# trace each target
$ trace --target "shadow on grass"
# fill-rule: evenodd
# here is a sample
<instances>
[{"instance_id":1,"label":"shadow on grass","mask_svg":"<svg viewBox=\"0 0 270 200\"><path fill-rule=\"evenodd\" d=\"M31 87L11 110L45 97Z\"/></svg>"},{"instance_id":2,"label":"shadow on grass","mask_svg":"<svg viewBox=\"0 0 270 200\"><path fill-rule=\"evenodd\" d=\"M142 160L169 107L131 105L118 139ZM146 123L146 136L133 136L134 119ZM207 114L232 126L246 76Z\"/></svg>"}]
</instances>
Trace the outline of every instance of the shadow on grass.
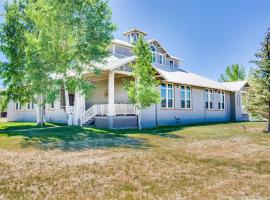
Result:
<instances>
[{"instance_id":1,"label":"shadow on grass","mask_svg":"<svg viewBox=\"0 0 270 200\"><path fill-rule=\"evenodd\" d=\"M59 128L37 130L17 131L6 132L4 135L7 136L18 136L22 137L22 141L20 143L21 147L25 148L32 147L44 150L57 149L65 151L74 151L90 149L105 148L117 147L138 148L146 148L149 146L146 140L142 139L138 139L130 137L124 134L120 134L116 132L108 130L101 130L92 128L78 127L57 127Z\"/></svg>"},{"instance_id":2,"label":"shadow on grass","mask_svg":"<svg viewBox=\"0 0 270 200\"><path fill-rule=\"evenodd\" d=\"M0 122L0 132L10 131L17 130L31 129L36 128L43 128L50 127L65 126L64 124L56 123L46 123L43 127L39 126L36 125L36 123L30 122Z\"/></svg>"},{"instance_id":3,"label":"shadow on grass","mask_svg":"<svg viewBox=\"0 0 270 200\"><path fill-rule=\"evenodd\" d=\"M84 127L68 127L66 126L49 129L33 130L30 129L26 131L11 131L4 134L6 136L18 136L22 138L20 143L21 147L25 148L29 147L33 147L46 150L51 149L57 149L65 151L71 151L91 149L104 148L118 147L137 148L146 148L150 147L150 143L147 138L138 138L131 136L132 134L149 135L153 135L165 138L182 139L185 137L178 135L179 131L184 130L185 128L216 125L229 124L227 123L208 123L206 124L199 124L176 126L171 126L140 130L136 129L124 130L113 130L99 129ZM21 129L23 128L19 125L16 129ZM230 123L233 124L239 124L237 123Z\"/></svg>"}]
</instances>

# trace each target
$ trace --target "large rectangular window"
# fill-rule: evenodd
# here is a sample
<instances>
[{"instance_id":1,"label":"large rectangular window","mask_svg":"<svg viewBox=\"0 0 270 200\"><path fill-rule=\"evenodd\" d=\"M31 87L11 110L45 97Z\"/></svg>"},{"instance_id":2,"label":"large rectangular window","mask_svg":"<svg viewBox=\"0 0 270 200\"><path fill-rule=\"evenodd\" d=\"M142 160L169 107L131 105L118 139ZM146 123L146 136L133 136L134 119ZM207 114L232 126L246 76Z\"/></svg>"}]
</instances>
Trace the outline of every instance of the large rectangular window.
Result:
<instances>
[{"instance_id":1,"label":"large rectangular window","mask_svg":"<svg viewBox=\"0 0 270 200\"><path fill-rule=\"evenodd\" d=\"M35 103L31 102L27 104L27 109L29 110L33 110L34 108L34 104Z\"/></svg>"},{"instance_id":2,"label":"large rectangular window","mask_svg":"<svg viewBox=\"0 0 270 200\"><path fill-rule=\"evenodd\" d=\"M16 102L15 105L15 110L18 111L22 109L22 107L20 103L21 102Z\"/></svg>"},{"instance_id":3,"label":"large rectangular window","mask_svg":"<svg viewBox=\"0 0 270 200\"><path fill-rule=\"evenodd\" d=\"M213 109L213 90L211 89L205 89L205 108L209 110Z\"/></svg>"},{"instance_id":4,"label":"large rectangular window","mask_svg":"<svg viewBox=\"0 0 270 200\"><path fill-rule=\"evenodd\" d=\"M187 86L181 86L180 93L180 105L181 109L191 109L191 87Z\"/></svg>"},{"instance_id":5,"label":"large rectangular window","mask_svg":"<svg viewBox=\"0 0 270 200\"><path fill-rule=\"evenodd\" d=\"M174 93L173 90L173 84L167 83L169 84L163 83L161 85L161 107L164 108L173 108Z\"/></svg>"},{"instance_id":6,"label":"large rectangular window","mask_svg":"<svg viewBox=\"0 0 270 200\"><path fill-rule=\"evenodd\" d=\"M218 109L223 110L225 109L225 92L223 91L218 91Z\"/></svg>"}]
</instances>

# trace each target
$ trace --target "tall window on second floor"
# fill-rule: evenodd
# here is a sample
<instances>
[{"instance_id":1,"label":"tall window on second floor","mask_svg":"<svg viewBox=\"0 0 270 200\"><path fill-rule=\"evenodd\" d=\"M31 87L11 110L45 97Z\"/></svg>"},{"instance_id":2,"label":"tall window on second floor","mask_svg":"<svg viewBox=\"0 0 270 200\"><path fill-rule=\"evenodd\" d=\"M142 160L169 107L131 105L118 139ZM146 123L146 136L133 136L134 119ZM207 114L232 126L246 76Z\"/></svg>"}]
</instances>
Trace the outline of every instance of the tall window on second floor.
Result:
<instances>
[{"instance_id":1,"label":"tall window on second floor","mask_svg":"<svg viewBox=\"0 0 270 200\"><path fill-rule=\"evenodd\" d=\"M222 91L218 91L218 109L223 110L225 109L225 92L224 91L220 92Z\"/></svg>"},{"instance_id":2,"label":"tall window on second floor","mask_svg":"<svg viewBox=\"0 0 270 200\"><path fill-rule=\"evenodd\" d=\"M164 108L173 108L174 93L173 92L173 85L169 83L168 84L164 83L162 83L161 86L161 107Z\"/></svg>"},{"instance_id":3,"label":"tall window on second floor","mask_svg":"<svg viewBox=\"0 0 270 200\"><path fill-rule=\"evenodd\" d=\"M180 105L181 109L191 109L191 87L189 86L181 86L180 93Z\"/></svg>"},{"instance_id":4,"label":"tall window on second floor","mask_svg":"<svg viewBox=\"0 0 270 200\"><path fill-rule=\"evenodd\" d=\"M213 109L213 90L211 89L205 89L205 108L209 110Z\"/></svg>"},{"instance_id":5,"label":"tall window on second floor","mask_svg":"<svg viewBox=\"0 0 270 200\"><path fill-rule=\"evenodd\" d=\"M154 46L150 46L150 48L152 55L152 61L153 63L156 62L156 50Z\"/></svg>"},{"instance_id":6,"label":"tall window on second floor","mask_svg":"<svg viewBox=\"0 0 270 200\"><path fill-rule=\"evenodd\" d=\"M159 64L164 64L164 56L163 55L159 55Z\"/></svg>"}]
</instances>

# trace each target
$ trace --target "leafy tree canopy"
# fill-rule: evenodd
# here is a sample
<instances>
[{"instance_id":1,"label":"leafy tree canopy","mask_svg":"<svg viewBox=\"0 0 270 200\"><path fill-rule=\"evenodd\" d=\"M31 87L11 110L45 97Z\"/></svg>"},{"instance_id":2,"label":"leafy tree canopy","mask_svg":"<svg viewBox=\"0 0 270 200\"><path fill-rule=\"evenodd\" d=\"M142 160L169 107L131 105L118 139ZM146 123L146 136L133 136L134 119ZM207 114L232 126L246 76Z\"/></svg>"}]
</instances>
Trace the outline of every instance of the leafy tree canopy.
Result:
<instances>
[{"instance_id":1,"label":"leafy tree canopy","mask_svg":"<svg viewBox=\"0 0 270 200\"><path fill-rule=\"evenodd\" d=\"M230 66L227 66L225 72L225 73L220 75L219 81L224 82L232 82L236 81L245 80L246 76L245 70L243 66L239 66L238 64L234 64Z\"/></svg>"},{"instance_id":2,"label":"leafy tree canopy","mask_svg":"<svg viewBox=\"0 0 270 200\"><path fill-rule=\"evenodd\" d=\"M133 76L135 80L130 82L126 83L126 88L129 97L132 102L139 106L140 109L147 108L153 104L158 103L160 99L160 95L156 88L159 83L156 79L155 73L156 73L152 66L152 54L150 50L149 45L140 37L136 45L133 50L136 58L135 64L132 65L132 70Z\"/></svg>"},{"instance_id":3,"label":"leafy tree canopy","mask_svg":"<svg viewBox=\"0 0 270 200\"><path fill-rule=\"evenodd\" d=\"M111 21L111 11L106 1L100 0L78 0L74 1L48 0L17 0L5 6L6 15L5 21L0 28L0 49L6 55L8 62L1 63L1 72L0 76L4 79L4 83L7 87L8 94L10 99L17 100L24 102L34 98L38 95L43 95L46 101L54 100L59 93L60 86L64 84L69 90L74 91L76 88L86 92L92 88L91 84L85 80L82 74L87 71L95 71L95 63L101 62L104 57L108 56L109 52L107 47L112 39L112 33L116 27Z\"/></svg>"}]
</instances>

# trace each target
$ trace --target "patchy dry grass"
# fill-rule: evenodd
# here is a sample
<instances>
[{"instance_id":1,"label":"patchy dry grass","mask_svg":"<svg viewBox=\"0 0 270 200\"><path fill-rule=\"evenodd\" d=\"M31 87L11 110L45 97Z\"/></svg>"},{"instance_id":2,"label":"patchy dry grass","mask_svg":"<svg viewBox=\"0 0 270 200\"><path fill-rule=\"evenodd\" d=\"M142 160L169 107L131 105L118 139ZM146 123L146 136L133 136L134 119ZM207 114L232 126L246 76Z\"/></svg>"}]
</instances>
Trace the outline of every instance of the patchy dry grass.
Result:
<instances>
[{"instance_id":1,"label":"patchy dry grass","mask_svg":"<svg viewBox=\"0 0 270 200\"><path fill-rule=\"evenodd\" d=\"M174 127L165 127L157 129L144 130L112 131L87 128L66 127L44 130L31 130L24 132L15 132L0 133L0 199L148 199L269 199L270 195L270 136L262 132L265 124L259 122L255 123L240 123L220 124Z\"/></svg>"}]
</instances>

